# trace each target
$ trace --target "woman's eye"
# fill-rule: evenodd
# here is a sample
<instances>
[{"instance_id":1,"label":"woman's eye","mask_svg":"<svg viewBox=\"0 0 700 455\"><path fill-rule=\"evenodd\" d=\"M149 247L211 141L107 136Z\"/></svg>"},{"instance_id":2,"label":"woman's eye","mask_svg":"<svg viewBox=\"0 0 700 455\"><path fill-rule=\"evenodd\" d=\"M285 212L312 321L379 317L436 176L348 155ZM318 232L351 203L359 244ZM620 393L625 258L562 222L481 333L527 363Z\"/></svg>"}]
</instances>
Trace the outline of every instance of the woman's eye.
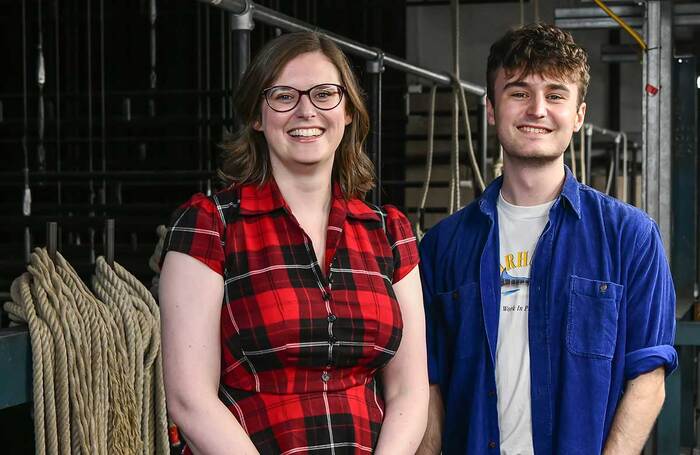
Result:
<instances>
[{"instance_id":1,"label":"woman's eye","mask_svg":"<svg viewBox=\"0 0 700 455\"><path fill-rule=\"evenodd\" d=\"M294 98L292 94L286 93L279 93L281 94L276 94L274 98L277 100L282 101L288 101L293 99Z\"/></svg>"}]
</instances>

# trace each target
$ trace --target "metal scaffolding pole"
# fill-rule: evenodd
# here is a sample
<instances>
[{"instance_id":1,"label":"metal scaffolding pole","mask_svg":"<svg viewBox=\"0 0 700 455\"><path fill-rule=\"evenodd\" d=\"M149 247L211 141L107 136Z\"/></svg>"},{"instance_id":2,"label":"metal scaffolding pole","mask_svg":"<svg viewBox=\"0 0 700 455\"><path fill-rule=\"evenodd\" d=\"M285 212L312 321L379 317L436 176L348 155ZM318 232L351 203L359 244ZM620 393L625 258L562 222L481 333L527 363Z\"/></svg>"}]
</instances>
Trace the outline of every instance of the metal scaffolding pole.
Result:
<instances>
[{"instance_id":1,"label":"metal scaffolding pole","mask_svg":"<svg viewBox=\"0 0 700 455\"><path fill-rule=\"evenodd\" d=\"M644 54L643 69L643 81L645 88L643 103L642 166L642 207L658 224L667 256L670 260L671 244L671 164L672 132L671 128L672 96L672 50L673 2L669 0L649 0L647 4L646 18L644 30L649 50Z\"/></svg>"},{"instance_id":2,"label":"metal scaffolding pole","mask_svg":"<svg viewBox=\"0 0 700 455\"><path fill-rule=\"evenodd\" d=\"M381 175L381 160L382 156L381 149L382 102L382 74L384 70L384 63L383 54L379 51L379 58L367 61L366 70L369 80L369 88L368 93L369 97L370 123L370 139L368 143L368 148L369 156L375 167L376 185L375 189L372 191L370 200L376 205L381 205L381 188L382 184Z\"/></svg>"},{"instance_id":3,"label":"metal scaffolding pole","mask_svg":"<svg viewBox=\"0 0 700 455\"><path fill-rule=\"evenodd\" d=\"M246 0L198 0L201 2L227 10L236 14L240 14L248 8L252 10L254 20L291 32L298 31L311 31L324 35L333 41L347 53L358 56L367 60L377 60L382 53L385 68L389 67L436 83L445 86L451 86L452 80L449 74L430 70L411 64L400 58L385 54L381 50L369 47L357 42L313 26L271 9ZM486 95L486 88L478 85L464 81L459 81L466 92L478 96Z\"/></svg>"}]
</instances>

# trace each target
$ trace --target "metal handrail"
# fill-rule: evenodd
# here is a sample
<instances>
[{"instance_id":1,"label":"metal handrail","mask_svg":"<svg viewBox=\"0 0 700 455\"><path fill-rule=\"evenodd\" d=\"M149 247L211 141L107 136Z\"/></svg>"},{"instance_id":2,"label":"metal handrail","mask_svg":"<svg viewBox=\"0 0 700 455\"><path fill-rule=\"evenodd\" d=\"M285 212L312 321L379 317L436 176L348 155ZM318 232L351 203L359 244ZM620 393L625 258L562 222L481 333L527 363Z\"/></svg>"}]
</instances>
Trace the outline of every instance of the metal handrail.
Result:
<instances>
[{"instance_id":1,"label":"metal handrail","mask_svg":"<svg viewBox=\"0 0 700 455\"><path fill-rule=\"evenodd\" d=\"M240 14L251 9L254 19L269 25L278 27L288 31L312 31L328 37L347 53L369 60L383 59L385 66L432 81L438 84L448 86L452 84L452 77L447 73L430 70L410 63L400 58L386 54L379 49L370 47L355 41L316 27L274 10L246 0L199 0L200 2L218 7L235 14ZM460 83L465 90L473 95L486 96L486 88L470 82L460 80Z\"/></svg>"}]
</instances>

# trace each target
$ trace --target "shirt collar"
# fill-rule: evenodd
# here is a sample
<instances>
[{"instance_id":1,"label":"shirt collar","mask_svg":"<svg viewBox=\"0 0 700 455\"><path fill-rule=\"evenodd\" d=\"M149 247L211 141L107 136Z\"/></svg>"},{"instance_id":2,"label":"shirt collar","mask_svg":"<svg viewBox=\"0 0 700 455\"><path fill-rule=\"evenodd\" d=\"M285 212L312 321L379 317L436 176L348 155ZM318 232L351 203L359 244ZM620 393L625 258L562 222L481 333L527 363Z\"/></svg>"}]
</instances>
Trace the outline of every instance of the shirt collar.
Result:
<instances>
[{"instance_id":1,"label":"shirt collar","mask_svg":"<svg viewBox=\"0 0 700 455\"><path fill-rule=\"evenodd\" d=\"M264 184L258 185L253 183L241 185L239 190L240 198L240 214L262 214L271 212L283 208L291 212L288 207L284 199L274 178L270 177ZM360 200L355 198L348 200L345 199L343 192L339 183L334 182L332 188L332 199L331 203L332 211L336 212L340 218L344 218L345 213L350 217L358 219L379 221L380 217L377 209L372 207Z\"/></svg>"},{"instance_id":2,"label":"shirt collar","mask_svg":"<svg viewBox=\"0 0 700 455\"><path fill-rule=\"evenodd\" d=\"M244 184L239 186L240 214L250 214L248 215L269 213L278 209L288 207L273 177L261 184L251 183Z\"/></svg>"},{"instance_id":3,"label":"shirt collar","mask_svg":"<svg viewBox=\"0 0 700 455\"><path fill-rule=\"evenodd\" d=\"M575 214L578 219L581 219L580 194L579 192L581 184L577 182L568 166L564 165L565 171L565 180L559 197L567 202L566 206ZM488 185L484 191L479 202L479 207L481 211L489 217L493 217L496 210L496 205L503 182L503 177L500 176Z\"/></svg>"}]
</instances>

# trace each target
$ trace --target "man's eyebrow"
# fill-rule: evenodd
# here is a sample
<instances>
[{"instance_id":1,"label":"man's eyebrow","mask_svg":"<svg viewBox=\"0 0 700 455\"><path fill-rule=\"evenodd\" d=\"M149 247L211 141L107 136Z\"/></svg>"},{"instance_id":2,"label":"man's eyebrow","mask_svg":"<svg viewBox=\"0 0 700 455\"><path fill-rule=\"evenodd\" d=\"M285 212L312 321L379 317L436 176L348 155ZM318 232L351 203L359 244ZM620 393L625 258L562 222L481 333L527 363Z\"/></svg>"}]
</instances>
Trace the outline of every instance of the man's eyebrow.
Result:
<instances>
[{"instance_id":1,"label":"man's eyebrow","mask_svg":"<svg viewBox=\"0 0 700 455\"><path fill-rule=\"evenodd\" d=\"M529 88L531 85L524 81L520 81L516 80L517 81L512 81L505 84L503 89L505 90L512 87L525 88ZM565 85L560 83L550 83L545 86L549 90L558 90L566 92L570 92L569 88Z\"/></svg>"}]
</instances>

